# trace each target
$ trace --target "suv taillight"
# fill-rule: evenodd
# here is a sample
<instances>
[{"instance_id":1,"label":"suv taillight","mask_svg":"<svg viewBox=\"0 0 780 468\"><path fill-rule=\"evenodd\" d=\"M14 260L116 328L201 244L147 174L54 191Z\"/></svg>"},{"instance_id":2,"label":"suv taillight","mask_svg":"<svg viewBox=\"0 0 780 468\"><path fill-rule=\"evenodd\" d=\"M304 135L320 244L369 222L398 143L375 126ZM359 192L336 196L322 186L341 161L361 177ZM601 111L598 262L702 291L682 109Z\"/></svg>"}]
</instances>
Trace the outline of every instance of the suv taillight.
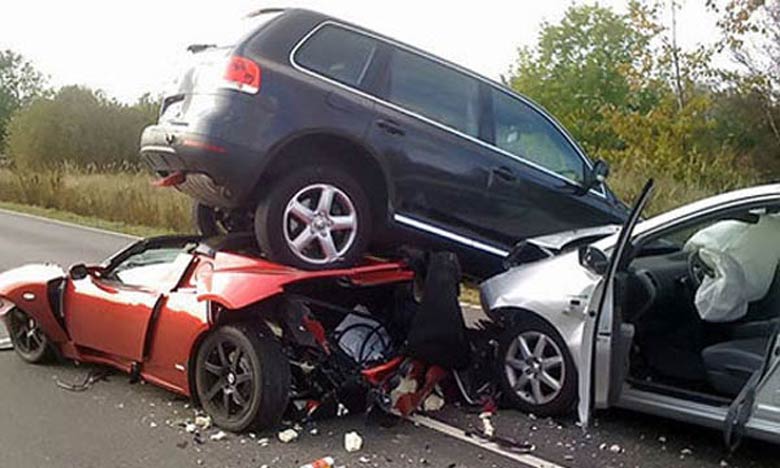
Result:
<instances>
[{"instance_id":1,"label":"suv taillight","mask_svg":"<svg viewBox=\"0 0 780 468\"><path fill-rule=\"evenodd\" d=\"M261 83L261 70L258 64L251 60L240 56L232 56L228 63L224 75L225 87L247 93L251 94L255 94L259 91Z\"/></svg>"}]
</instances>

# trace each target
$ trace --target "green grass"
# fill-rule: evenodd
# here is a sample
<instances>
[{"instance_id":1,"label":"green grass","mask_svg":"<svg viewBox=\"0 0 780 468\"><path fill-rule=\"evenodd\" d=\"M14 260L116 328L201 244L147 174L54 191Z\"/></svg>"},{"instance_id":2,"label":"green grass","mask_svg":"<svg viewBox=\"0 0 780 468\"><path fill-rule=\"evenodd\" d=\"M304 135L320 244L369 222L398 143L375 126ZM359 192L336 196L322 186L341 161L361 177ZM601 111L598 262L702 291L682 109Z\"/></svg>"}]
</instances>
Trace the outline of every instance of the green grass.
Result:
<instances>
[{"instance_id":1,"label":"green grass","mask_svg":"<svg viewBox=\"0 0 780 468\"><path fill-rule=\"evenodd\" d=\"M110 221L90 216L86 216L60 210L40 207L11 202L4 202L0 201L0 209L37 216L50 219L67 222L75 224L139 237L147 237L168 234L172 233L173 231L153 227L134 225L115 221Z\"/></svg>"}]
</instances>

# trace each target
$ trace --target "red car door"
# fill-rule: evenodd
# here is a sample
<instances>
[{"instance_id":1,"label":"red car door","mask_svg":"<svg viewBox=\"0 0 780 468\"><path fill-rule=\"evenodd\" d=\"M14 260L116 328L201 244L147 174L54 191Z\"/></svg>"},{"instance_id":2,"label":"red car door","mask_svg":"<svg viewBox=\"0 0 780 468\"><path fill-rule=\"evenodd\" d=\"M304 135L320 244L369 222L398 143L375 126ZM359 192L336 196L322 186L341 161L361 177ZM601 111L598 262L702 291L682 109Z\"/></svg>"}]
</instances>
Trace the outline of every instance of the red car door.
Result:
<instances>
[{"instance_id":1,"label":"red car door","mask_svg":"<svg viewBox=\"0 0 780 468\"><path fill-rule=\"evenodd\" d=\"M160 293L142 288L124 285L118 282L103 280L90 275L84 279L70 281L65 294L66 320L71 338L77 345L135 361L141 361L143 356L144 339L154 306Z\"/></svg>"},{"instance_id":2,"label":"red car door","mask_svg":"<svg viewBox=\"0 0 780 468\"><path fill-rule=\"evenodd\" d=\"M69 280L66 288L64 306L66 324L72 340L76 345L137 362L143 361L146 337L155 306L162 297L176 285L192 259L192 255L186 253L181 245L157 245L147 246L142 242L115 257L104 270L91 273L83 278Z\"/></svg>"}]
</instances>

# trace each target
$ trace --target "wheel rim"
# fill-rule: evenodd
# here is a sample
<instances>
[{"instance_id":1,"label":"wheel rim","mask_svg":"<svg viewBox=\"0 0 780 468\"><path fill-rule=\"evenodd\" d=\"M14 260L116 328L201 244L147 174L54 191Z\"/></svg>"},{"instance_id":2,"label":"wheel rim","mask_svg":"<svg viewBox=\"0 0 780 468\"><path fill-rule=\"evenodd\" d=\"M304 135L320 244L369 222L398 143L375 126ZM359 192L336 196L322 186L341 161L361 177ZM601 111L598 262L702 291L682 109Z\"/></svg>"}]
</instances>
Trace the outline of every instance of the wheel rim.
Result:
<instances>
[{"instance_id":1,"label":"wheel rim","mask_svg":"<svg viewBox=\"0 0 780 468\"><path fill-rule=\"evenodd\" d=\"M535 405L541 405L551 402L561 393L565 379L565 364L563 354L559 346L552 338L541 332L535 331L527 331L519 334L512 342L508 348L505 360L505 370L508 381L517 396L526 402Z\"/></svg>"},{"instance_id":2,"label":"wheel rim","mask_svg":"<svg viewBox=\"0 0 780 468\"><path fill-rule=\"evenodd\" d=\"M201 403L213 414L217 414L229 420L240 419L249 411L256 384L253 371L247 351L239 344L229 339L223 339L213 344L207 352L206 357L199 371L204 390Z\"/></svg>"},{"instance_id":3,"label":"wheel rim","mask_svg":"<svg viewBox=\"0 0 780 468\"><path fill-rule=\"evenodd\" d=\"M33 355L39 353L46 345L46 338L37 321L19 309L14 309L13 314L12 326L10 330L15 348L24 355Z\"/></svg>"},{"instance_id":4,"label":"wheel rim","mask_svg":"<svg viewBox=\"0 0 780 468\"><path fill-rule=\"evenodd\" d=\"M355 242L358 225L357 212L351 199L340 188L327 184L312 184L296 193L289 202L284 212L284 234L288 247L296 256L310 264L328 264L343 258Z\"/></svg>"}]
</instances>

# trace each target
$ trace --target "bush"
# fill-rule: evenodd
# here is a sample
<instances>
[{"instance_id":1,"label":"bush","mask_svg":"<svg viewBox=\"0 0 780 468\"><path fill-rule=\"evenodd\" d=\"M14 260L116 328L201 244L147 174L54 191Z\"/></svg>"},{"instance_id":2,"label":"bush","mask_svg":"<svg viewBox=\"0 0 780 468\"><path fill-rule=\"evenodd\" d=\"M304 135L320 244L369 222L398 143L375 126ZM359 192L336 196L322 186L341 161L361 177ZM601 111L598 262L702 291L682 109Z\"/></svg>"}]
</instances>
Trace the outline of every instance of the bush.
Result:
<instances>
[{"instance_id":1,"label":"bush","mask_svg":"<svg viewBox=\"0 0 780 468\"><path fill-rule=\"evenodd\" d=\"M63 88L52 97L43 97L33 100L31 104L15 113L12 117L8 127L7 152L16 167L25 170L53 170L65 163L81 167L91 166L101 168L121 166L134 167L138 165L138 144L142 129L155 119L154 112L147 102L142 102L135 106L128 106L106 98L101 93L84 88L72 86Z\"/></svg>"}]
</instances>

